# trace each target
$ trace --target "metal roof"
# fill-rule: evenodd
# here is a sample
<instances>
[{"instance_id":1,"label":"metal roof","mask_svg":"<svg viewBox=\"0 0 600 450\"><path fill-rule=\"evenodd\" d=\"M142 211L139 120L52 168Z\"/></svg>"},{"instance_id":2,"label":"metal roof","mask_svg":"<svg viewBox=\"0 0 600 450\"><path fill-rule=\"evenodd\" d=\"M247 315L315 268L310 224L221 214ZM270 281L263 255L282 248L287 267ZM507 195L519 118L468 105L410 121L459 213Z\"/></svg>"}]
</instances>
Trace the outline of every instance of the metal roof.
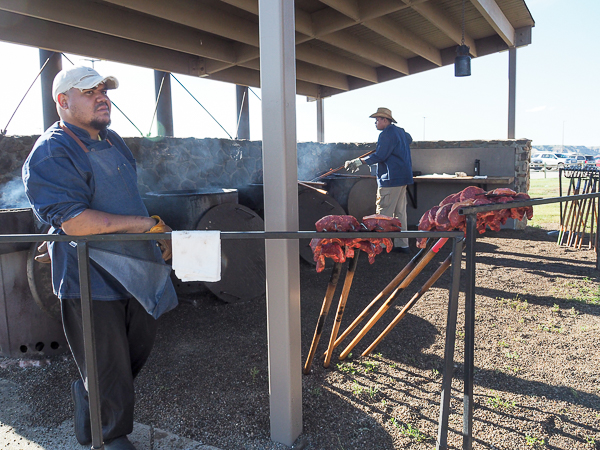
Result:
<instances>
[{"instance_id":1,"label":"metal roof","mask_svg":"<svg viewBox=\"0 0 600 450\"><path fill-rule=\"evenodd\" d=\"M256 87L260 85L258 0L0 0L0 40L51 50L82 55L172 72ZM463 0L295 0L297 94L320 98L405 76L453 63L456 46L461 44ZM470 46L472 56L477 57L529 44L534 21L524 0L465 0L465 43Z\"/></svg>"}]
</instances>

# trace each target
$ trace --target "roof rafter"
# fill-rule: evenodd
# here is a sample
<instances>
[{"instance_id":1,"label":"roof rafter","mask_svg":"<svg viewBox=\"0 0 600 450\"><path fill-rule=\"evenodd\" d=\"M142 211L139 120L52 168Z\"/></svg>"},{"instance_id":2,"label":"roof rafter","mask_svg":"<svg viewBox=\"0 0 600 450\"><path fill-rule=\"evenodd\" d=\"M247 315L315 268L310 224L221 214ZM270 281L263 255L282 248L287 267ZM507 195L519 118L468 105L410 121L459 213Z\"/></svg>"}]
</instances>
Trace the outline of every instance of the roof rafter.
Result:
<instances>
[{"instance_id":1,"label":"roof rafter","mask_svg":"<svg viewBox=\"0 0 600 450\"><path fill-rule=\"evenodd\" d=\"M80 0L64 0L60 3L50 2L43 0L29 0L25 3L21 0L1 0L0 5L1 10L97 32L126 39L227 62L235 62L237 56L231 43L219 38L194 29L190 29L152 17L143 17L136 13L129 11L117 9L111 6ZM131 27L130 23L138 23L137 27Z\"/></svg>"},{"instance_id":2,"label":"roof rafter","mask_svg":"<svg viewBox=\"0 0 600 450\"><path fill-rule=\"evenodd\" d=\"M364 25L373 31L395 42L399 45L434 63L439 66L442 66L441 56L439 50L428 43L411 31L398 25L390 19L385 17L382 17L364 22Z\"/></svg>"},{"instance_id":3,"label":"roof rafter","mask_svg":"<svg viewBox=\"0 0 600 450\"><path fill-rule=\"evenodd\" d=\"M502 38L510 47L515 46L515 30L497 4L495 0L471 0L471 2L475 7Z\"/></svg>"},{"instance_id":4,"label":"roof rafter","mask_svg":"<svg viewBox=\"0 0 600 450\"><path fill-rule=\"evenodd\" d=\"M462 38L462 29L460 25L453 22L447 18L447 14L439 8L429 3L421 3L417 4L411 4L411 7L439 29L460 46ZM477 56L476 44L472 37L471 37L465 33L464 40L465 40L465 44L469 46L471 55L475 57ZM408 4L411 0L401 0Z\"/></svg>"}]
</instances>

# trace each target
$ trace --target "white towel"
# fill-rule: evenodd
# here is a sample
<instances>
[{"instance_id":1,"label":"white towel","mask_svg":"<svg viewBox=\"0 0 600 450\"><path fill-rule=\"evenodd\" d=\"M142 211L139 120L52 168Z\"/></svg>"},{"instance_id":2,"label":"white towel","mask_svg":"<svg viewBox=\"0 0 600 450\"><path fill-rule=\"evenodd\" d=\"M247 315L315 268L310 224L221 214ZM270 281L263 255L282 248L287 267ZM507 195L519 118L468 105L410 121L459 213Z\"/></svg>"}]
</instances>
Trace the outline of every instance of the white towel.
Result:
<instances>
[{"instance_id":1,"label":"white towel","mask_svg":"<svg viewBox=\"0 0 600 450\"><path fill-rule=\"evenodd\" d=\"M177 277L183 281L202 281L215 282L221 280L221 246L220 231L206 230L208 231L173 231L171 235L172 241L172 266Z\"/></svg>"}]
</instances>

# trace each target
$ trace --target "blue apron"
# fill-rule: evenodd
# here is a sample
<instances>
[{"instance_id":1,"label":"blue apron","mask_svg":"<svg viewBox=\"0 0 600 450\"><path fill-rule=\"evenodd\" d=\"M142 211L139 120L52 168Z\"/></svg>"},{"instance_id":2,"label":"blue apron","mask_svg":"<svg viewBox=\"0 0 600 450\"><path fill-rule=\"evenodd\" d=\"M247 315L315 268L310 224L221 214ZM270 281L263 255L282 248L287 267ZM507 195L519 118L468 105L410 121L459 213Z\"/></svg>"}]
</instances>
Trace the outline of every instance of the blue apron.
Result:
<instances>
[{"instance_id":1,"label":"blue apron","mask_svg":"<svg viewBox=\"0 0 600 450\"><path fill-rule=\"evenodd\" d=\"M110 242L90 242L89 257L113 277L155 318L177 306L178 300L170 277L171 267L164 262L156 241L114 241ZM61 128L80 145L88 157L94 177L95 189L89 208L113 214L148 216L148 212L142 200L137 187L137 176L135 170L122 153L107 140L110 146L104 149L90 151L74 133L61 123Z\"/></svg>"}]
</instances>

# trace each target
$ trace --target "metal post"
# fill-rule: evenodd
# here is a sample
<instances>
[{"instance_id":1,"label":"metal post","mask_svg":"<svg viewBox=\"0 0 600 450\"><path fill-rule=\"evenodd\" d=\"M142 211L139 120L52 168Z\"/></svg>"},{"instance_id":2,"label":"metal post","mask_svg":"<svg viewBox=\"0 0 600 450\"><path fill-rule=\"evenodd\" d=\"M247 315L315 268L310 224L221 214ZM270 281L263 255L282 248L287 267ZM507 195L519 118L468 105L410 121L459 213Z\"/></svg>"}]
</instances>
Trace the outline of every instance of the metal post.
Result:
<instances>
[{"instance_id":1,"label":"metal post","mask_svg":"<svg viewBox=\"0 0 600 450\"><path fill-rule=\"evenodd\" d=\"M318 98L316 101L317 107L317 142L322 143L324 142L324 102L322 98Z\"/></svg>"},{"instance_id":2,"label":"metal post","mask_svg":"<svg viewBox=\"0 0 600 450\"><path fill-rule=\"evenodd\" d=\"M248 86L244 86L236 85L236 89L237 117L236 115L237 128L236 139L250 139L249 120Z\"/></svg>"},{"instance_id":3,"label":"metal post","mask_svg":"<svg viewBox=\"0 0 600 450\"><path fill-rule=\"evenodd\" d=\"M43 125L45 130L60 119L56 109L56 105L52 96L52 86L54 78L62 69L62 58L60 53L41 49L39 51L40 68L44 65L47 59L50 58L50 60L40 75L42 94Z\"/></svg>"},{"instance_id":4,"label":"metal post","mask_svg":"<svg viewBox=\"0 0 600 450\"><path fill-rule=\"evenodd\" d=\"M454 359L458 301L460 286L460 277L463 242L462 238L455 238L453 247L452 270L452 283L449 297L445 345L444 364L441 396L440 403L440 415L438 429L437 450L447 450L448 421L450 410L450 403L454 364Z\"/></svg>"},{"instance_id":5,"label":"metal post","mask_svg":"<svg viewBox=\"0 0 600 450\"><path fill-rule=\"evenodd\" d=\"M155 88L155 98L157 98L160 91L160 98L158 98L157 112L157 135L162 136L173 137L174 134L171 88L171 78L170 73L154 70Z\"/></svg>"},{"instance_id":6,"label":"metal post","mask_svg":"<svg viewBox=\"0 0 600 450\"><path fill-rule=\"evenodd\" d=\"M509 94L508 117L508 139L515 139L516 108L516 77L517 49L515 47L509 49Z\"/></svg>"},{"instance_id":7,"label":"metal post","mask_svg":"<svg viewBox=\"0 0 600 450\"><path fill-rule=\"evenodd\" d=\"M295 69L295 35L294 2L286 0L259 0L260 79L262 95L263 151L263 176L266 231L298 231L297 165L295 95L296 78ZM274 240L266 241L267 300L271 438L290 447L302 431L302 400L299 262L298 240Z\"/></svg>"},{"instance_id":8,"label":"metal post","mask_svg":"<svg viewBox=\"0 0 600 450\"><path fill-rule=\"evenodd\" d=\"M463 425L463 450L471 450L472 446L473 395L474 355L474 332L475 310L475 259L476 253L475 249L476 239L476 214L468 214L466 218L466 277L465 300L465 337L464 360L464 382Z\"/></svg>"},{"instance_id":9,"label":"metal post","mask_svg":"<svg viewBox=\"0 0 600 450\"><path fill-rule=\"evenodd\" d=\"M92 449L97 450L104 450L102 434L102 427L100 401L94 331L91 289L89 273L89 250L87 241L79 240L77 244L77 249L80 283L81 306L82 316L85 358L87 377L87 385L89 401L91 425L92 441Z\"/></svg>"}]
</instances>

